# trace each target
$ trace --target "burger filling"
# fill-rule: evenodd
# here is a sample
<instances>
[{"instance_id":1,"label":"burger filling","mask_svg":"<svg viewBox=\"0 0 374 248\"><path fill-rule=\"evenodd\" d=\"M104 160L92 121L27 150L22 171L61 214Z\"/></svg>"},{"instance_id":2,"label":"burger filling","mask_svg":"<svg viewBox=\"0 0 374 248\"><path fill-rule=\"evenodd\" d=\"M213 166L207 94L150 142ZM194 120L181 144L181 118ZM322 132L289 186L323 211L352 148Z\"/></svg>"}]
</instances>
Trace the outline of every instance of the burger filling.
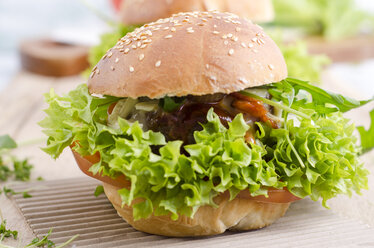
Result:
<instances>
[{"instance_id":1,"label":"burger filling","mask_svg":"<svg viewBox=\"0 0 374 248\"><path fill-rule=\"evenodd\" d=\"M146 218L152 215L169 215L176 221L182 214L191 218L199 207L205 205L216 206L214 197L229 191L231 200L244 191L252 197L271 197L270 193L273 189L286 190L294 196L300 198L310 197L314 200L322 199L322 203L326 206L326 201L340 194L351 194L367 188L367 171L358 158L362 151L354 134L355 127L341 113L361 106L371 101L358 101L336 94L325 91L306 82L294 79L287 79L280 82L227 94L217 94L200 96L168 97L157 99L142 97L137 99L90 95L86 85L82 85L65 96L58 96L52 91L45 97L50 106L46 111L47 117L40 123L48 137L47 146L43 149L54 158L58 157L65 148L70 147L83 157L94 155L100 160L91 166L90 172L115 179L121 175L131 182L131 187L119 190L123 204L132 205L134 219ZM371 150L370 136L370 131L360 128L361 142L365 151Z\"/></svg>"},{"instance_id":2,"label":"burger filling","mask_svg":"<svg viewBox=\"0 0 374 248\"><path fill-rule=\"evenodd\" d=\"M144 97L136 100L132 99L124 99L111 105L108 110L108 124L114 127L117 123L116 120L120 117L126 119L132 123L137 121L141 124L144 131L150 130L161 133L165 136L166 141L181 140L186 145L195 143L194 136L194 131L202 131L202 124L208 122L206 118L209 110L213 109L224 126L228 128L228 123L232 121L236 115L242 113L245 123L250 126L245 137L247 142L255 142L254 136L257 129L255 123L260 122L269 124L273 128L277 128L280 124L280 119L274 115L274 107L271 106L251 97L238 93L230 94L217 94L201 96L173 97L174 98L167 97L160 100L154 100ZM270 100L270 94L265 90L257 90L256 93Z\"/></svg>"}]
</instances>

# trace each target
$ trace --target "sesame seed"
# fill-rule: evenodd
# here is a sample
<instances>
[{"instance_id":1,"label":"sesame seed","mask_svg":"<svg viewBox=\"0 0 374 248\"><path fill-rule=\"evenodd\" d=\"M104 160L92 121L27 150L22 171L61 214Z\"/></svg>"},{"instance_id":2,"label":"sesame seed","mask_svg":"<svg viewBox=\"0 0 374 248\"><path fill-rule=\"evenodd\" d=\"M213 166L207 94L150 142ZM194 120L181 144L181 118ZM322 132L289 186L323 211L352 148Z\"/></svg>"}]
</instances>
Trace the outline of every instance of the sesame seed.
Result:
<instances>
[{"instance_id":1,"label":"sesame seed","mask_svg":"<svg viewBox=\"0 0 374 248\"><path fill-rule=\"evenodd\" d=\"M237 42L238 41L238 37L234 36L232 38L233 41Z\"/></svg>"},{"instance_id":2,"label":"sesame seed","mask_svg":"<svg viewBox=\"0 0 374 248\"><path fill-rule=\"evenodd\" d=\"M137 47L140 47L142 44L140 41L137 43Z\"/></svg>"},{"instance_id":3,"label":"sesame seed","mask_svg":"<svg viewBox=\"0 0 374 248\"><path fill-rule=\"evenodd\" d=\"M161 64L161 60L160 60L155 63L155 67L160 67Z\"/></svg>"},{"instance_id":4,"label":"sesame seed","mask_svg":"<svg viewBox=\"0 0 374 248\"><path fill-rule=\"evenodd\" d=\"M134 72L134 67L130 66L129 69L130 72Z\"/></svg>"},{"instance_id":5,"label":"sesame seed","mask_svg":"<svg viewBox=\"0 0 374 248\"><path fill-rule=\"evenodd\" d=\"M229 55L233 55L234 53L234 49L230 49L229 51Z\"/></svg>"},{"instance_id":6,"label":"sesame seed","mask_svg":"<svg viewBox=\"0 0 374 248\"><path fill-rule=\"evenodd\" d=\"M164 30L168 30L169 28L170 27L165 27Z\"/></svg>"},{"instance_id":7,"label":"sesame seed","mask_svg":"<svg viewBox=\"0 0 374 248\"><path fill-rule=\"evenodd\" d=\"M144 45L140 46L141 49L143 49L148 45L146 44L142 44Z\"/></svg>"},{"instance_id":8,"label":"sesame seed","mask_svg":"<svg viewBox=\"0 0 374 248\"><path fill-rule=\"evenodd\" d=\"M139 56L139 60L142 61L144 59L145 55L144 54L140 54Z\"/></svg>"},{"instance_id":9,"label":"sesame seed","mask_svg":"<svg viewBox=\"0 0 374 248\"><path fill-rule=\"evenodd\" d=\"M270 70L273 70L274 68L275 67L271 64L268 65L268 66Z\"/></svg>"},{"instance_id":10,"label":"sesame seed","mask_svg":"<svg viewBox=\"0 0 374 248\"><path fill-rule=\"evenodd\" d=\"M194 33L194 30L190 29L186 31L189 33Z\"/></svg>"},{"instance_id":11,"label":"sesame seed","mask_svg":"<svg viewBox=\"0 0 374 248\"><path fill-rule=\"evenodd\" d=\"M223 39L227 39L227 35L223 35L222 37Z\"/></svg>"},{"instance_id":12,"label":"sesame seed","mask_svg":"<svg viewBox=\"0 0 374 248\"><path fill-rule=\"evenodd\" d=\"M226 40L224 41L224 45L228 45L229 42Z\"/></svg>"},{"instance_id":13,"label":"sesame seed","mask_svg":"<svg viewBox=\"0 0 374 248\"><path fill-rule=\"evenodd\" d=\"M229 38L232 38L233 36L234 35L230 33L226 36Z\"/></svg>"},{"instance_id":14,"label":"sesame seed","mask_svg":"<svg viewBox=\"0 0 374 248\"><path fill-rule=\"evenodd\" d=\"M245 48L247 47L245 43L243 42L242 41L241 45L244 49Z\"/></svg>"},{"instance_id":15,"label":"sesame seed","mask_svg":"<svg viewBox=\"0 0 374 248\"><path fill-rule=\"evenodd\" d=\"M251 44L250 42L248 45L249 48L252 48L253 46L252 42Z\"/></svg>"},{"instance_id":16,"label":"sesame seed","mask_svg":"<svg viewBox=\"0 0 374 248\"><path fill-rule=\"evenodd\" d=\"M116 58L115 61L115 63L118 63L119 62L119 58Z\"/></svg>"},{"instance_id":17,"label":"sesame seed","mask_svg":"<svg viewBox=\"0 0 374 248\"><path fill-rule=\"evenodd\" d=\"M255 38L250 39L254 42L258 42L256 41L259 39Z\"/></svg>"},{"instance_id":18,"label":"sesame seed","mask_svg":"<svg viewBox=\"0 0 374 248\"><path fill-rule=\"evenodd\" d=\"M132 45L132 48L135 49L138 47L136 45Z\"/></svg>"},{"instance_id":19,"label":"sesame seed","mask_svg":"<svg viewBox=\"0 0 374 248\"><path fill-rule=\"evenodd\" d=\"M242 31L241 30L241 28L240 27L236 27L235 31L236 30L238 32Z\"/></svg>"},{"instance_id":20,"label":"sesame seed","mask_svg":"<svg viewBox=\"0 0 374 248\"><path fill-rule=\"evenodd\" d=\"M112 66L110 67L113 72L114 70L116 69Z\"/></svg>"},{"instance_id":21,"label":"sesame seed","mask_svg":"<svg viewBox=\"0 0 374 248\"><path fill-rule=\"evenodd\" d=\"M100 70L98 69L97 68L96 72L99 76L100 73Z\"/></svg>"},{"instance_id":22,"label":"sesame seed","mask_svg":"<svg viewBox=\"0 0 374 248\"><path fill-rule=\"evenodd\" d=\"M173 32L176 32L176 30L173 26L170 30Z\"/></svg>"},{"instance_id":23,"label":"sesame seed","mask_svg":"<svg viewBox=\"0 0 374 248\"><path fill-rule=\"evenodd\" d=\"M93 71L90 76L90 78L93 78L95 74L95 71Z\"/></svg>"},{"instance_id":24,"label":"sesame seed","mask_svg":"<svg viewBox=\"0 0 374 248\"><path fill-rule=\"evenodd\" d=\"M126 48L124 51L125 55L126 54L131 50L128 48Z\"/></svg>"},{"instance_id":25,"label":"sesame seed","mask_svg":"<svg viewBox=\"0 0 374 248\"><path fill-rule=\"evenodd\" d=\"M213 34L219 34L221 32L215 31L213 31Z\"/></svg>"},{"instance_id":26,"label":"sesame seed","mask_svg":"<svg viewBox=\"0 0 374 248\"><path fill-rule=\"evenodd\" d=\"M209 64L206 64L206 69L209 69L210 68Z\"/></svg>"},{"instance_id":27,"label":"sesame seed","mask_svg":"<svg viewBox=\"0 0 374 248\"><path fill-rule=\"evenodd\" d=\"M169 39L173 37L172 35L167 35L163 38L168 39Z\"/></svg>"},{"instance_id":28,"label":"sesame seed","mask_svg":"<svg viewBox=\"0 0 374 248\"><path fill-rule=\"evenodd\" d=\"M217 25L212 26L215 28L217 28Z\"/></svg>"}]
</instances>

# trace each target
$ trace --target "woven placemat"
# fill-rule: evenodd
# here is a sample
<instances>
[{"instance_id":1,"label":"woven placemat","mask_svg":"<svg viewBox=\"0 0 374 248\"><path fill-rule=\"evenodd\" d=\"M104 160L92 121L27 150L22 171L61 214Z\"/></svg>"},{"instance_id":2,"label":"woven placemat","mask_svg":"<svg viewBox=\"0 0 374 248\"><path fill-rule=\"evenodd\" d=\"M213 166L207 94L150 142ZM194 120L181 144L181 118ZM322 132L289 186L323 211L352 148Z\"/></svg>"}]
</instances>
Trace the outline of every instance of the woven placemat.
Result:
<instances>
[{"instance_id":1,"label":"woven placemat","mask_svg":"<svg viewBox=\"0 0 374 248\"><path fill-rule=\"evenodd\" d=\"M103 194L97 198L93 194L98 182L89 178L69 179L21 184L14 187L15 191L22 191L26 189L30 189L31 198L23 198L21 194L14 196L14 200L36 236L41 237L53 229L50 239L57 244L62 243L78 233L80 235L71 245L77 247L205 247L323 247L374 247L374 230L366 225L334 214L331 210L324 209L319 203L308 200L303 200L292 204L286 215L271 226L255 231L237 233L233 232L227 232L221 235L205 238L170 238L147 234L135 230L119 217L110 203Z\"/></svg>"}]
</instances>

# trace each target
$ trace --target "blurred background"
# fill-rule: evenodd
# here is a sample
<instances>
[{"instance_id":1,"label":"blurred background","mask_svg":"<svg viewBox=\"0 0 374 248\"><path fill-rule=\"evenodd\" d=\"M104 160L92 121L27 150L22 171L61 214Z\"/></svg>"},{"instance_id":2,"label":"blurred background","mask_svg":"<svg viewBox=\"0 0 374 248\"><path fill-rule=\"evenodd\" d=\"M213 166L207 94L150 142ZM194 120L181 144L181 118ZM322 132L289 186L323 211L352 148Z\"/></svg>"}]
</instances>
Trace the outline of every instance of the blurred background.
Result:
<instances>
[{"instance_id":1,"label":"blurred background","mask_svg":"<svg viewBox=\"0 0 374 248\"><path fill-rule=\"evenodd\" d=\"M108 26L106 22L101 19L90 9L85 5L85 1L75 0L56 0L52 1L46 0L34 0L36 1L20 0L10 1L4 0L0 0L0 90L4 88L9 82L17 71L21 69L18 53L18 48L21 41L28 38L45 37L52 37L58 39L71 41L88 45L93 45L99 43L99 35L108 30ZM93 6L109 16L114 16L114 10L111 4L108 0L88 0L89 4Z\"/></svg>"}]
</instances>

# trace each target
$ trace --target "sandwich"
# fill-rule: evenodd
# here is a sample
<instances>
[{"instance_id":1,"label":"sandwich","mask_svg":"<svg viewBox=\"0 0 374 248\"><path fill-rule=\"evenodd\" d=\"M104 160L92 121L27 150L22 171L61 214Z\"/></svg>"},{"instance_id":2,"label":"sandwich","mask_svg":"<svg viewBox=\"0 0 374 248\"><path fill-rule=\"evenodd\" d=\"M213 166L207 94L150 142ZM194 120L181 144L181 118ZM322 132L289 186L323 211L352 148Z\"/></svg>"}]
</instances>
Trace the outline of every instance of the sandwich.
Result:
<instances>
[{"instance_id":1,"label":"sandwich","mask_svg":"<svg viewBox=\"0 0 374 248\"><path fill-rule=\"evenodd\" d=\"M222 12L227 12L234 13L244 18L247 18L255 22L268 22L273 20L274 16L274 12L272 2L271 0L264 0L260 1L252 0L191 0L187 1L183 0L124 0L120 7L120 22L131 25L137 25L151 22L163 18L169 17L173 14L181 12L206 11L214 10Z\"/></svg>"},{"instance_id":2,"label":"sandwich","mask_svg":"<svg viewBox=\"0 0 374 248\"><path fill-rule=\"evenodd\" d=\"M44 151L56 159L65 148L71 148L78 164L84 173L103 182L105 193L120 215L137 230L165 236L202 236L219 234L228 230L250 230L268 226L284 215L292 202L308 197L327 206L327 200L341 194L359 193L367 187L367 171L359 160L360 148L354 135L355 127L341 113L361 106L370 101L358 101L323 90L304 81L287 77L287 67L281 51L261 27L235 15L213 11L181 13L143 26L121 38L117 44L107 52L91 73L87 83L79 86L64 96L59 96L53 90L45 96L48 106L45 119L39 123L48 138Z\"/></svg>"}]
</instances>

